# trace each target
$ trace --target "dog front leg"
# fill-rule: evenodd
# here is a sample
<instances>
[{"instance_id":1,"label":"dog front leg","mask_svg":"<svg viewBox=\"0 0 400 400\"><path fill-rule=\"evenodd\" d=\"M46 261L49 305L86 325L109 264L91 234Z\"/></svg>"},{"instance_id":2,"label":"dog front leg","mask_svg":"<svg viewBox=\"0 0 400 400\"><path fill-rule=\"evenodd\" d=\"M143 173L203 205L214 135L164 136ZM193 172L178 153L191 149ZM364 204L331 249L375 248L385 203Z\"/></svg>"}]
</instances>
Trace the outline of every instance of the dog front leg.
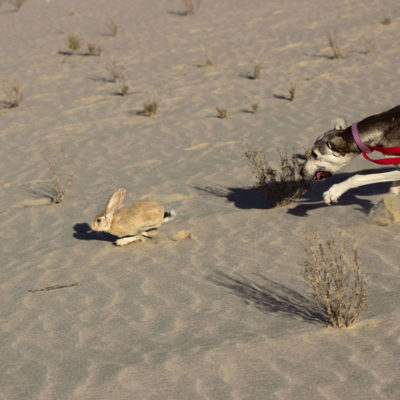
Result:
<instances>
[{"instance_id":1,"label":"dog front leg","mask_svg":"<svg viewBox=\"0 0 400 400\"><path fill-rule=\"evenodd\" d=\"M334 202L337 202L340 196L348 190L352 188L352 181L355 176L354 176L341 183L332 185L331 188L327 191L323 193L323 197L324 201L327 205L329 205Z\"/></svg>"},{"instance_id":2,"label":"dog front leg","mask_svg":"<svg viewBox=\"0 0 400 400\"><path fill-rule=\"evenodd\" d=\"M341 183L333 185L330 189L323 194L324 202L329 205L333 202L337 202L338 198L349 189L359 187L364 185L383 182L387 182L396 181L400 180L400 171L391 171L383 173L372 174L368 175L355 175L351 177L345 181Z\"/></svg>"}]
</instances>

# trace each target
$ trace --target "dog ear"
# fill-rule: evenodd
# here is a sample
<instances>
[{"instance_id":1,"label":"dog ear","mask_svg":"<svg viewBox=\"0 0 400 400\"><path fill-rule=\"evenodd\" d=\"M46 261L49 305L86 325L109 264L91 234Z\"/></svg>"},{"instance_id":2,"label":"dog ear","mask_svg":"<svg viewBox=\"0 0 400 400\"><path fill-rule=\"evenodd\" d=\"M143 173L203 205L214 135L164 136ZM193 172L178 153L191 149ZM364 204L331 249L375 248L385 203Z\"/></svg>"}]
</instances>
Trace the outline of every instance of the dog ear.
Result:
<instances>
[{"instance_id":1,"label":"dog ear","mask_svg":"<svg viewBox=\"0 0 400 400\"><path fill-rule=\"evenodd\" d=\"M334 129L337 130L343 130L347 128L348 126L348 125L345 119L341 118L337 118L334 122Z\"/></svg>"}]
</instances>

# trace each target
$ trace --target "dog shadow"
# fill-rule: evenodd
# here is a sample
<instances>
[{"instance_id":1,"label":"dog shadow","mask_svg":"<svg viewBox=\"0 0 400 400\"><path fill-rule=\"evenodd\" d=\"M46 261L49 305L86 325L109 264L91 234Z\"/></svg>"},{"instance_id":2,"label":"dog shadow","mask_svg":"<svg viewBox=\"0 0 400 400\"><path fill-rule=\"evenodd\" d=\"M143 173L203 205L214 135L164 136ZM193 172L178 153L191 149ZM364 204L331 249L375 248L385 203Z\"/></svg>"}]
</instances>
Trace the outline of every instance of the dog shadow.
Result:
<instances>
[{"instance_id":1,"label":"dog shadow","mask_svg":"<svg viewBox=\"0 0 400 400\"><path fill-rule=\"evenodd\" d=\"M339 173L323 181L312 184L309 190L297 201L293 207L288 208L287 213L297 216L308 216L310 211L320 208L326 207L345 206L351 206L358 205L357 210L367 215L375 205L371 200L359 197L357 196L382 195L388 193L390 189L391 184L390 182L371 184L351 189L343 194L340 198L337 203L332 203L332 205L326 205L322 200L324 192L328 190L333 185L344 181L355 174L353 173ZM357 174L364 175L371 173L377 173L376 169L359 171ZM389 171L390 169L379 170L383 172Z\"/></svg>"},{"instance_id":2,"label":"dog shadow","mask_svg":"<svg viewBox=\"0 0 400 400\"><path fill-rule=\"evenodd\" d=\"M340 197L339 202L328 206L323 201L323 193L329 189L332 185L343 181L354 175L353 173L340 173L320 182L314 182L303 196L286 206L288 214L301 217L308 216L309 212L319 208L339 206L349 206L358 205L358 210L364 214L368 214L375 204L370 200L357 197L360 196L365 196L383 194L389 192L391 183L379 183L367 185L349 190ZM265 192L262 188L246 187L241 188L217 186L194 186L195 189L204 193L223 198L232 203L238 208L243 209L272 209L277 207L272 200L268 199ZM372 173L376 173L376 169L360 171L360 174ZM386 169L380 172L390 171Z\"/></svg>"},{"instance_id":3,"label":"dog shadow","mask_svg":"<svg viewBox=\"0 0 400 400\"><path fill-rule=\"evenodd\" d=\"M219 286L226 288L233 294L244 300L246 304L252 305L263 312L276 314L291 318L299 318L310 323L323 324L327 325L328 317L313 302L296 291L289 288L277 282L271 280L261 275L257 275L257 281L249 279L239 275L231 276L223 272L217 271L214 276L208 277L208 280Z\"/></svg>"},{"instance_id":4,"label":"dog shadow","mask_svg":"<svg viewBox=\"0 0 400 400\"><path fill-rule=\"evenodd\" d=\"M111 242L115 242L118 238L113 235L110 234L105 232L98 232L94 231L91 229L89 224L85 223L76 223L73 227L74 230L73 237L80 240L94 240Z\"/></svg>"}]
</instances>

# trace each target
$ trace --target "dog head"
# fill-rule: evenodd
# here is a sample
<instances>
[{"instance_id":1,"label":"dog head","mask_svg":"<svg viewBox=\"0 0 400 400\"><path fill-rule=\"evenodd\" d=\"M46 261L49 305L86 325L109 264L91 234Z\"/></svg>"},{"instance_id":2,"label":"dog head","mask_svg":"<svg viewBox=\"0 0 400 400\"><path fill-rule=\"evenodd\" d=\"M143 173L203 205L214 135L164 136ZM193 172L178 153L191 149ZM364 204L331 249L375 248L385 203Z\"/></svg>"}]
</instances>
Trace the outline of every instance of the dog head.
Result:
<instances>
[{"instance_id":1,"label":"dog head","mask_svg":"<svg viewBox=\"0 0 400 400\"><path fill-rule=\"evenodd\" d=\"M349 162L360 153L355 146L351 135L351 131L344 120L340 119L335 122L335 128L322 135L316 140L300 172L301 176L307 179L321 180L329 177L338 170Z\"/></svg>"}]
</instances>

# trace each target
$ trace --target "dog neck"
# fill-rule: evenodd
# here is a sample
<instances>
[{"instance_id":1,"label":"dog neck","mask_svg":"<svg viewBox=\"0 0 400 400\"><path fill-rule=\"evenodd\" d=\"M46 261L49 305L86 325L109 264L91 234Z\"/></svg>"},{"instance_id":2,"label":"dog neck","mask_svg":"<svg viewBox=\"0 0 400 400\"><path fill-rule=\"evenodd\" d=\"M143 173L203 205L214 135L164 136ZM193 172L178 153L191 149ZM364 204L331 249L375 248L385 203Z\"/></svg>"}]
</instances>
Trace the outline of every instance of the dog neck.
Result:
<instances>
[{"instance_id":1,"label":"dog neck","mask_svg":"<svg viewBox=\"0 0 400 400\"><path fill-rule=\"evenodd\" d=\"M365 146L379 146L381 147L400 146L400 107L398 106L385 112L368 117L357 123L357 129L360 139Z\"/></svg>"}]
</instances>

